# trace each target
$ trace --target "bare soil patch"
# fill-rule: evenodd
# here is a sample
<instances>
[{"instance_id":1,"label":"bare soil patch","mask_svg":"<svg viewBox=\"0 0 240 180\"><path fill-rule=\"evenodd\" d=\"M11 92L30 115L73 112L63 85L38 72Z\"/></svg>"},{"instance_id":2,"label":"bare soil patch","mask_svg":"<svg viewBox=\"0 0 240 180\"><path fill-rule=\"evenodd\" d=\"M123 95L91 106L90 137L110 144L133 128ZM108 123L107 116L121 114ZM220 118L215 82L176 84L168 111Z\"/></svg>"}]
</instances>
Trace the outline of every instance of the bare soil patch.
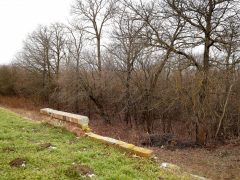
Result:
<instances>
[{"instance_id":1,"label":"bare soil patch","mask_svg":"<svg viewBox=\"0 0 240 180\"><path fill-rule=\"evenodd\" d=\"M50 143L41 143L39 149L40 150L48 149L53 147L55 146Z\"/></svg>"},{"instance_id":2,"label":"bare soil patch","mask_svg":"<svg viewBox=\"0 0 240 180\"><path fill-rule=\"evenodd\" d=\"M229 145L221 146L213 148L197 148L177 149L174 151L170 151L165 149L157 148L153 148L155 152L159 162L167 162L171 163L176 164L185 170L191 173L203 176L209 178L218 180L219 179L236 179L236 180L240 178L240 146L234 146L230 144Z\"/></svg>"},{"instance_id":3,"label":"bare soil patch","mask_svg":"<svg viewBox=\"0 0 240 180\"><path fill-rule=\"evenodd\" d=\"M2 148L2 152L4 153L8 153L15 152L17 150L13 147L4 147L6 148Z\"/></svg>"},{"instance_id":4,"label":"bare soil patch","mask_svg":"<svg viewBox=\"0 0 240 180\"><path fill-rule=\"evenodd\" d=\"M9 163L10 166L13 167L25 167L27 160L23 158L17 158L15 159L10 162Z\"/></svg>"},{"instance_id":5,"label":"bare soil patch","mask_svg":"<svg viewBox=\"0 0 240 180\"><path fill-rule=\"evenodd\" d=\"M77 164L73 163L66 171L66 175L70 177L81 176L83 176L88 177L93 175L94 173L94 171L92 169L85 165Z\"/></svg>"}]
</instances>

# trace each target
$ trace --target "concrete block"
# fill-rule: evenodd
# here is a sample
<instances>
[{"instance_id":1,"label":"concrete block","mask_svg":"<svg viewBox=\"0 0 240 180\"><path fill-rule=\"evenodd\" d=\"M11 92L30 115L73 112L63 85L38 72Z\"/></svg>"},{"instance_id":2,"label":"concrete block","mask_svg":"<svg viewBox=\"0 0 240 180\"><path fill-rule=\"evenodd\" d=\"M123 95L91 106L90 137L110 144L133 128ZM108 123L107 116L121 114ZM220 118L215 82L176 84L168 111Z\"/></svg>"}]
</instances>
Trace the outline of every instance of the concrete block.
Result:
<instances>
[{"instance_id":1,"label":"concrete block","mask_svg":"<svg viewBox=\"0 0 240 180\"><path fill-rule=\"evenodd\" d=\"M87 136L99 141L110 145L114 145L129 152L130 152L142 157L150 157L153 153L153 151L145 148L138 147L132 144L129 144L125 142L111 138L102 136L92 133L86 133Z\"/></svg>"},{"instance_id":2,"label":"concrete block","mask_svg":"<svg viewBox=\"0 0 240 180\"><path fill-rule=\"evenodd\" d=\"M135 146L136 147L132 147L134 148L132 149L135 154L142 157L150 157L153 153L153 151L149 149L144 148Z\"/></svg>"},{"instance_id":3,"label":"concrete block","mask_svg":"<svg viewBox=\"0 0 240 180\"><path fill-rule=\"evenodd\" d=\"M80 125L80 126L82 129L87 131L88 133L90 130L90 128L88 126L89 120L87 116L85 116L69 113L48 108L45 108L40 110L40 112L43 114L48 115L53 118L59 119L60 120L69 122L74 123Z\"/></svg>"}]
</instances>

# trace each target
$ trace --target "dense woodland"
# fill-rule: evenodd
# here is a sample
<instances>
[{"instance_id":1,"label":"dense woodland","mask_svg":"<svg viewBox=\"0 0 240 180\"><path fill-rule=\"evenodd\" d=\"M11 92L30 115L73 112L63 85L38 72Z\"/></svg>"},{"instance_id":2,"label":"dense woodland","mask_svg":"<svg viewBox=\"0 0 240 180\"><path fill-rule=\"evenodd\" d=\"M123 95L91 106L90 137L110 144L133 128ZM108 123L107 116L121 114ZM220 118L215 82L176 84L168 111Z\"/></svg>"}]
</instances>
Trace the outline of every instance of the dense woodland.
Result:
<instances>
[{"instance_id":1,"label":"dense woodland","mask_svg":"<svg viewBox=\"0 0 240 180\"><path fill-rule=\"evenodd\" d=\"M176 133L176 129L180 126L184 128L189 137L195 137L196 143L202 145L213 139L222 140L240 136L240 23L239 0L160 0L145 1L117 0L76 0L72 3L69 24L55 23L49 26L41 25L25 39L22 50L13 58L12 65L0 66L0 95L25 97L53 108L100 118L109 123L120 121L130 127L141 127L142 131L150 134L159 133Z\"/></svg>"}]
</instances>

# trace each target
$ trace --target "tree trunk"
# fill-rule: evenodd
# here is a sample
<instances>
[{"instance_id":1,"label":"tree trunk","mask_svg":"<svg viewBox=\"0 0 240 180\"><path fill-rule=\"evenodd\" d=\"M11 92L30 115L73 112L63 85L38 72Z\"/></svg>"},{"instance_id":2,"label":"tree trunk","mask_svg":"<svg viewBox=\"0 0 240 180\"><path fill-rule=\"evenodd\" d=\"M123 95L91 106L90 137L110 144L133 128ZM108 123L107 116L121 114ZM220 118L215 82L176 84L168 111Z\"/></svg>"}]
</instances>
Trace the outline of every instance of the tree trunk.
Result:
<instances>
[{"instance_id":1,"label":"tree trunk","mask_svg":"<svg viewBox=\"0 0 240 180\"><path fill-rule=\"evenodd\" d=\"M94 97L95 96L89 95L89 97L96 106L97 109L100 115L105 121L106 123L110 124L111 122L109 118L109 117L104 110L104 109L101 103L97 102L99 101Z\"/></svg>"},{"instance_id":2,"label":"tree trunk","mask_svg":"<svg viewBox=\"0 0 240 180\"><path fill-rule=\"evenodd\" d=\"M97 37L97 57L98 71L101 72L102 70L101 54L101 42L100 37Z\"/></svg>"},{"instance_id":3,"label":"tree trunk","mask_svg":"<svg viewBox=\"0 0 240 180\"><path fill-rule=\"evenodd\" d=\"M129 121L131 117L130 112L131 101L130 98L130 86L131 70L130 63L128 63L127 74L126 82L125 87L126 85L125 96L125 100L126 102L125 107L124 120L128 125L129 123Z\"/></svg>"},{"instance_id":4,"label":"tree trunk","mask_svg":"<svg viewBox=\"0 0 240 180\"><path fill-rule=\"evenodd\" d=\"M207 132L207 128L202 124L200 124L196 123L196 144L202 146L206 145L207 141L207 137L208 133Z\"/></svg>"}]
</instances>

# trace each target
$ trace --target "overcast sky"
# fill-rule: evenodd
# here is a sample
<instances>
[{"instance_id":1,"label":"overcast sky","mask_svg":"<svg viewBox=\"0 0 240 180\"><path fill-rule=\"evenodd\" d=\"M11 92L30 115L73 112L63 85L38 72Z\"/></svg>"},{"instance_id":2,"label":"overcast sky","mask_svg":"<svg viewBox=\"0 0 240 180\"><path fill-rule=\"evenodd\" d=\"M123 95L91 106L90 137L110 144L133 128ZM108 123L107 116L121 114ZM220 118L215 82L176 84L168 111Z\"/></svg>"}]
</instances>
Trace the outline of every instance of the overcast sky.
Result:
<instances>
[{"instance_id":1,"label":"overcast sky","mask_svg":"<svg viewBox=\"0 0 240 180\"><path fill-rule=\"evenodd\" d=\"M40 24L47 25L56 22L66 22L70 15L70 6L73 1L71 0L0 0L0 60L0 64L6 64L10 63L16 53L20 50L22 46L22 42L26 37L30 33Z\"/></svg>"}]
</instances>

